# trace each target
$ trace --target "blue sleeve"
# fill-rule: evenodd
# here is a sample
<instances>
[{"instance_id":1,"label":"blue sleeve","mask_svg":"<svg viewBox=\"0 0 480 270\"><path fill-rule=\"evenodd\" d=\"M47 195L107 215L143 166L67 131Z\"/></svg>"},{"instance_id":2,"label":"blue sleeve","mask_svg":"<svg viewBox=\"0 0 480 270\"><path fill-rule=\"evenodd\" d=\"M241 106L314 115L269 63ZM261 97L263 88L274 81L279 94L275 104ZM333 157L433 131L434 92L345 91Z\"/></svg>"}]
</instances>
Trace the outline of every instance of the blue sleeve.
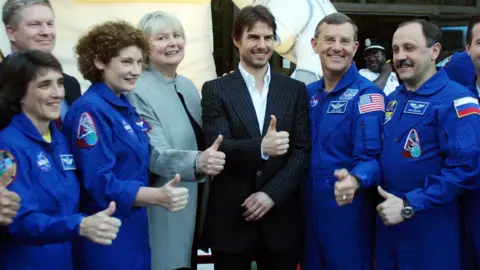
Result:
<instances>
[{"instance_id":1,"label":"blue sleeve","mask_svg":"<svg viewBox=\"0 0 480 270\"><path fill-rule=\"evenodd\" d=\"M376 88L371 88L364 91L360 97L356 107L355 122L354 149L353 153L354 157L354 163L353 168L349 171L352 175L356 176L358 180L362 182L363 189L378 185L381 179L381 168L379 162L380 155L382 148L382 139L385 104L385 97L382 91Z\"/></svg>"},{"instance_id":2,"label":"blue sleeve","mask_svg":"<svg viewBox=\"0 0 480 270\"><path fill-rule=\"evenodd\" d=\"M47 179L38 179L32 175L28 159L20 153L16 152L12 147L3 147L3 144L0 149L9 154L16 167L16 172L12 182L9 184L8 189L17 193L21 198L20 208L12 223L8 228L9 233L15 238L19 239L27 243L42 245L73 240L74 238L79 236L79 225L84 216L79 214L65 216L57 215L52 215L47 211L48 207L37 198L37 192L43 192L35 189L34 181L49 180Z\"/></svg>"},{"instance_id":3,"label":"blue sleeve","mask_svg":"<svg viewBox=\"0 0 480 270\"><path fill-rule=\"evenodd\" d=\"M134 205L135 199L140 187L145 186L142 182L136 179L122 179L114 173L114 168L118 166L128 166L128 164L117 164L116 159L116 153L113 141L116 136L112 127L112 122L105 113L100 110L89 106L87 106L76 112L71 111L72 115L67 115L67 119L68 123L64 126L64 131L70 143L77 162L77 169L81 177L83 186L99 208L98 210L107 208L111 201L115 201L119 214L126 216L130 215L135 210Z\"/></svg>"},{"instance_id":4,"label":"blue sleeve","mask_svg":"<svg viewBox=\"0 0 480 270\"><path fill-rule=\"evenodd\" d=\"M437 134L440 144L440 148L445 159L444 164L439 175L428 175L426 179L424 188L414 190L410 192L406 193L406 197L416 212L432 208L453 201L461 192L478 187L478 178L480 175L480 139L478 135L480 128L480 110L477 99L472 97L465 97L472 101L474 113L463 116L459 116L453 104L446 110L442 114L438 120Z\"/></svg>"}]
</instances>

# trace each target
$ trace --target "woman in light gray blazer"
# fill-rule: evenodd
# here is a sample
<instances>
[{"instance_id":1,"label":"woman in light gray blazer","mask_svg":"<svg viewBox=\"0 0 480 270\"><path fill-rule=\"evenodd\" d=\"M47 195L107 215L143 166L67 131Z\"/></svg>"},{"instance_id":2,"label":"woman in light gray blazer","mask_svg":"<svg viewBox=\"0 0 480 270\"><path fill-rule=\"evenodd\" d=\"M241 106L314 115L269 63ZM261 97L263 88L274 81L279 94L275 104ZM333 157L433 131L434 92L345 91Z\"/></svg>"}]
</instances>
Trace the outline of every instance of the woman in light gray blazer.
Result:
<instances>
[{"instance_id":1,"label":"woman in light gray blazer","mask_svg":"<svg viewBox=\"0 0 480 270\"><path fill-rule=\"evenodd\" d=\"M197 232L201 226L203 216L197 217L197 195L199 191L199 183L208 179L208 175L216 175L222 170L225 162L225 154L217 151L222 139L221 135L212 146L206 146L201 125L201 115L200 96L194 84L187 78L177 74L177 67L184 58L185 36L183 28L178 19L172 15L162 12L154 12L144 16L140 22L139 27L151 41L152 49L146 62L148 66L136 83L136 91L129 95L128 99L152 129L148 133L151 147L150 154L150 170L152 174L152 186L162 186L177 173L181 176L180 185L189 189L190 199L186 208L181 212L173 213L164 208L158 207L148 208L149 220L150 242L152 258L152 270L189 269L196 256L197 247L193 247L196 224L198 219Z\"/></svg>"}]
</instances>

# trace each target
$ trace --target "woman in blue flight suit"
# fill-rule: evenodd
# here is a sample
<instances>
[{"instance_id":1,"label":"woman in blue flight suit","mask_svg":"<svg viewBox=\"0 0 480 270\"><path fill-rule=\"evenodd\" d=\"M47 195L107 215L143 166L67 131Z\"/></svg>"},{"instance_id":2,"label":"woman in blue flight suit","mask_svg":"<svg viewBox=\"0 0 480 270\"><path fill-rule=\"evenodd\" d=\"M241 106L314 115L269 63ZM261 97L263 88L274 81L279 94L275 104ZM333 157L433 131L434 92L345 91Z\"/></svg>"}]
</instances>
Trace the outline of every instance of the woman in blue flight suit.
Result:
<instances>
[{"instance_id":1,"label":"woman in blue flight suit","mask_svg":"<svg viewBox=\"0 0 480 270\"><path fill-rule=\"evenodd\" d=\"M13 167L13 172L7 188L21 195L22 201L18 214L8 228L8 234L0 245L0 269L5 270L39 269L64 270L73 269L72 246L71 241L81 235L98 243L109 244L115 238L121 222L117 219L109 217L113 212L116 205L112 204L108 209L90 217L86 217L78 212L80 194L78 181L75 172L75 163L66 139L56 128L53 121L60 116L60 103L64 95L62 68L59 62L51 54L33 50L15 54L7 59L0 76L0 104L9 112L8 119L9 125L0 132L0 175L8 173L9 168ZM105 226L105 231L99 230L100 226Z\"/></svg>"},{"instance_id":2,"label":"woman in blue flight suit","mask_svg":"<svg viewBox=\"0 0 480 270\"><path fill-rule=\"evenodd\" d=\"M180 180L179 175L160 188L146 187L148 183L149 145L146 133L150 130L148 123L139 117L123 93L133 91L135 83L141 72L144 56L149 53L150 47L142 32L125 22L108 22L96 26L80 39L76 47L79 68L84 77L92 83L88 91L70 107L64 122L64 131L71 144L77 163L78 170L83 179L81 209L88 213L94 212L105 207L109 201L116 201L119 211L114 215L122 221L122 229L112 246L106 248L96 244L81 240L75 246L75 253L79 269L92 270L114 269L119 270L150 270L150 258L148 226L146 209L140 206L155 205L163 206L172 211L179 211L187 205L188 189L175 187Z\"/></svg>"}]
</instances>

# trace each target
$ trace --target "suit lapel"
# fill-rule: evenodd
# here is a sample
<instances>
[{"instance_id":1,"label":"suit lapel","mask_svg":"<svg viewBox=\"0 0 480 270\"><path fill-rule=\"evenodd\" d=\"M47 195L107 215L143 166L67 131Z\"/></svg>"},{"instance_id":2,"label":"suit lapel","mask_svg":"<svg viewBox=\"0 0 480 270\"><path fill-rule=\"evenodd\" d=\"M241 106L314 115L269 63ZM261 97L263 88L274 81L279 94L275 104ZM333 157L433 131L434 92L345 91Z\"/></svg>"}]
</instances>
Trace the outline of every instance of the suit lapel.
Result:
<instances>
[{"instance_id":1,"label":"suit lapel","mask_svg":"<svg viewBox=\"0 0 480 270\"><path fill-rule=\"evenodd\" d=\"M283 100L284 100L283 96L286 94L284 90L284 85L281 76L272 72L271 79L269 86L269 90L267 100L267 104L264 123L262 132L262 136L265 136L266 133L270 124L271 119L270 115L274 114L277 118L277 121L281 119L278 118L283 115L283 111L285 108Z\"/></svg>"},{"instance_id":2,"label":"suit lapel","mask_svg":"<svg viewBox=\"0 0 480 270\"><path fill-rule=\"evenodd\" d=\"M232 97L231 101L235 110L239 116L246 128L248 133L252 137L260 137L260 132L257 117L253 103L252 99L249 92L246 84L239 70L236 68L235 72L230 75L231 79L231 86L229 89Z\"/></svg>"}]
</instances>

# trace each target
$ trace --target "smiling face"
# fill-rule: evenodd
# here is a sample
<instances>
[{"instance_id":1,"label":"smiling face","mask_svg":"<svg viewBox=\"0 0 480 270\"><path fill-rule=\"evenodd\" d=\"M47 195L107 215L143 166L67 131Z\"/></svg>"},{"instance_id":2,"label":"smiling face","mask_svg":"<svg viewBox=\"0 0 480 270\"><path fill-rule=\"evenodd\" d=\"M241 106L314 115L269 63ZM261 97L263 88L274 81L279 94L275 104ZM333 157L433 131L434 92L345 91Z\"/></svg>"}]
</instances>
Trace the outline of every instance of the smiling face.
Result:
<instances>
[{"instance_id":1,"label":"smiling face","mask_svg":"<svg viewBox=\"0 0 480 270\"><path fill-rule=\"evenodd\" d=\"M56 38L55 19L52 9L48 6L41 4L33 4L23 8L20 12L21 19L16 26L14 25L7 25L6 28L9 39L12 44L12 48L14 52L23 51L29 49L37 49L46 52L52 52L55 45Z\"/></svg>"},{"instance_id":2,"label":"smiling face","mask_svg":"<svg viewBox=\"0 0 480 270\"><path fill-rule=\"evenodd\" d=\"M261 69L265 67L273 54L274 40L274 36L273 29L264 22L257 22L249 29L245 29L239 40L233 39L235 45L238 49L240 60L246 69Z\"/></svg>"},{"instance_id":3,"label":"smiling face","mask_svg":"<svg viewBox=\"0 0 480 270\"><path fill-rule=\"evenodd\" d=\"M184 58L185 40L182 33L177 32L170 28L159 32L157 35L151 38L152 50L150 54L150 60L151 64L157 67L168 66L172 66L176 68Z\"/></svg>"},{"instance_id":4,"label":"smiling face","mask_svg":"<svg viewBox=\"0 0 480 270\"><path fill-rule=\"evenodd\" d=\"M95 61L95 65L98 69L103 71L103 78L105 83L118 95L123 92L130 92L134 90L135 84L142 71L143 57L142 51L136 46L129 46L119 51L118 56L112 58L108 64L105 64L99 61Z\"/></svg>"},{"instance_id":5,"label":"smiling face","mask_svg":"<svg viewBox=\"0 0 480 270\"><path fill-rule=\"evenodd\" d=\"M385 52L379 49L371 49L364 52L364 56L366 67L371 71L376 73L380 73L380 68L382 67L386 60Z\"/></svg>"},{"instance_id":6,"label":"smiling face","mask_svg":"<svg viewBox=\"0 0 480 270\"><path fill-rule=\"evenodd\" d=\"M60 104L65 95L63 83L63 76L61 72L51 69L40 69L35 78L28 83L26 95L21 101L22 107L22 111L35 123L47 122L60 118Z\"/></svg>"},{"instance_id":7,"label":"smiling face","mask_svg":"<svg viewBox=\"0 0 480 270\"><path fill-rule=\"evenodd\" d=\"M409 88L417 88L435 72L435 61L439 54L441 48L439 42L429 47L427 45L427 40L423 32L422 26L418 23L411 23L398 28L393 37L392 45L393 55L393 62L396 69L401 80L405 82Z\"/></svg>"},{"instance_id":8,"label":"smiling face","mask_svg":"<svg viewBox=\"0 0 480 270\"><path fill-rule=\"evenodd\" d=\"M358 41L355 41L355 31L353 25L349 23L338 24L331 24L323 23L320 28L318 37L311 39L312 47L315 52L319 54L322 65L323 72L326 76L343 74L349 67L357 50L359 45Z\"/></svg>"}]
</instances>

